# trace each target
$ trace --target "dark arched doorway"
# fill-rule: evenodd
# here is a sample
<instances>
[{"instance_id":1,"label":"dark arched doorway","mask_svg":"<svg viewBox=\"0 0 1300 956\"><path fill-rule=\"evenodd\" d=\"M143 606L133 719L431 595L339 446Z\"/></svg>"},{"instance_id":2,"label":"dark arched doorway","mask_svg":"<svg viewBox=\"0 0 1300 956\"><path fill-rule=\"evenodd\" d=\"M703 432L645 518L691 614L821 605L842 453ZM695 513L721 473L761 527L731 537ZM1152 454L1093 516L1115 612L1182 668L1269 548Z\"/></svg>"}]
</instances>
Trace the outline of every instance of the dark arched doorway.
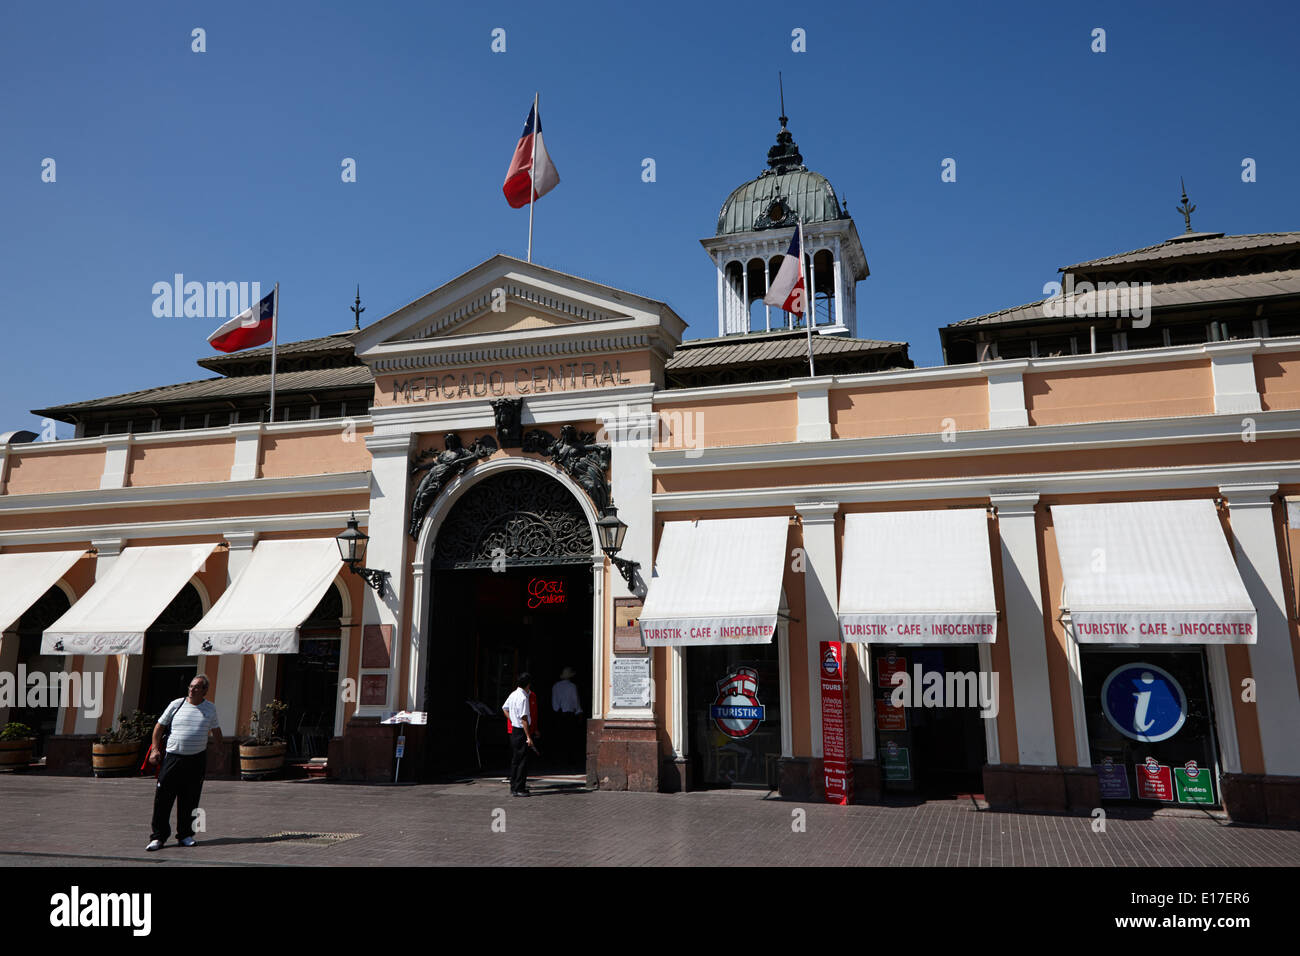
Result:
<instances>
[{"instance_id":1,"label":"dark arched doorway","mask_svg":"<svg viewBox=\"0 0 1300 956\"><path fill-rule=\"evenodd\" d=\"M39 673L47 676L67 671L68 658L64 655L41 655L42 633L68 611L71 605L67 596L61 588L53 586L21 616L15 629L18 636L18 651L17 666L24 667L27 675ZM11 710L9 720L30 726L37 734L34 756L38 758L44 755L48 737L61 731L57 728L58 706L34 707L18 706Z\"/></svg>"},{"instance_id":2,"label":"dark arched doorway","mask_svg":"<svg viewBox=\"0 0 1300 956\"><path fill-rule=\"evenodd\" d=\"M326 757L330 740L333 736L339 696L339 675L342 639L343 599L337 584L332 583L300 629L297 653L281 655L277 672L277 698L287 704L282 725L288 740L290 762L303 762Z\"/></svg>"},{"instance_id":3,"label":"dark arched doorway","mask_svg":"<svg viewBox=\"0 0 1300 956\"><path fill-rule=\"evenodd\" d=\"M188 631L202 619L204 612L202 599L193 583L187 583L146 632L144 643L144 664L138 707L146 713L157 718L172 700L187 696L189 683L200 670L198 658L188 654Z\"/></svg>"},{"instance_id":4,"label":"dark arched doorway","mask_svg":"<svg viewBox=\"0 0 1300 956\"><path fill-rule=\"evenodd\" d=\"M438 529L430 562L432 583L428 625L430 657L425 692L430 728L425 754L429 774L503 773L509 761L508 737L501 707L521 671L530 671L538 704L541 760L533 763L533 773L585 773L585 721L560 722L552 708L552 690L565 668L571 668L584 714L590 713L592 680L593 537L588 518L572 493L555 479L531 469L512 469L480 480L455 503Z\"/></svg>"}]
</instances>

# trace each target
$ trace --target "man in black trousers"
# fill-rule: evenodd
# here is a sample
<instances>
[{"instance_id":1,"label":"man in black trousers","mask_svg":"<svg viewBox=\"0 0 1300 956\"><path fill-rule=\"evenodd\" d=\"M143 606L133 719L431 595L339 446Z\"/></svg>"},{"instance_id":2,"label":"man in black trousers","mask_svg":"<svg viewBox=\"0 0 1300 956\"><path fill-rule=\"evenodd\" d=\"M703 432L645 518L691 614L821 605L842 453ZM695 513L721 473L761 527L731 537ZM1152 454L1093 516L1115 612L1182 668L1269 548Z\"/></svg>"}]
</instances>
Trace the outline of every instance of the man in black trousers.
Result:
<instances>
[{"instance_id":1,"label":"man in black trousers","mask_svg":"<svg viewBox=\"0 0 1300 956\"><path fill-rule=\"evenodd\" d=\"M206 752L210 730L219 746L222 739L216 707L205 699L209 686L208 678L198 674L190 683L187 696L171 702L155 725L149 762L154 766L162 759L162 768L157 779L152 824L151 840L146 849L152 851L160 850L170 834L169 819L173 803L177 803L177 838L181 846L194 846L193 814L198 805L206 769ZM166 745L166 757L161 758L163 730L166 726L171 729Z\"/></svg>"},{"instance_id":2,"label":"man in black trousers","mask_svg":"<svg viewBox=\"0 0 1300 956\"><path fill-rule=\"evenodd\" d=\"M529 704L529 691L531 684L531 675L526 672L519 675L516 690L509 695L502 707L510 726L511 757L510 778L511 796L525 797L530 795L527 785L527 772L528 750L533 747L531 716Z\"/></svg>"}]
</instances>

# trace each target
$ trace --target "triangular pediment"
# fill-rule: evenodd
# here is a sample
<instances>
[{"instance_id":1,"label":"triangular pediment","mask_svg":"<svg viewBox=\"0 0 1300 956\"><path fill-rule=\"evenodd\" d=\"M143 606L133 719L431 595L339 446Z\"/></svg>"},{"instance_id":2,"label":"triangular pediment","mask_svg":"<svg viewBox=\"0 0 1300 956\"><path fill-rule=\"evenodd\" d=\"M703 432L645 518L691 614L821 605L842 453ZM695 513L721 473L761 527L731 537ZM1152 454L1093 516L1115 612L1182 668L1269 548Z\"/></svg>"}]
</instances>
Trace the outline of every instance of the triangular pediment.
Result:
<instances>
[{"instance_id":1,"label":"triangular pediment","mask_svg":"<svg viewBox=\"0 0 1300 956\"><path fill-rule=\"evenodd\" d=\"M657 324L663 315L673 313L661 302L507 256L496 256L360 331L355 338L358 355L379 347L469 336L489 336L507 333L513 336L545 335L569 328L579 332L583 327L628 322Z\"/></svg>"}]
</instances>

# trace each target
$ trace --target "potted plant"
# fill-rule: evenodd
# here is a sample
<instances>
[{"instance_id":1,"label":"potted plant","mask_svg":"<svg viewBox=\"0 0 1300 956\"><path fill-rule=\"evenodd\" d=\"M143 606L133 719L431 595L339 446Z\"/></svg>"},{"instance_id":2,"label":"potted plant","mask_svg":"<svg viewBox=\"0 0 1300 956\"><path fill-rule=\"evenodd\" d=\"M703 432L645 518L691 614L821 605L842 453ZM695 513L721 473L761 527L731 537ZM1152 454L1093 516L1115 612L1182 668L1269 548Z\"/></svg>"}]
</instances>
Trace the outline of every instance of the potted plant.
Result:
<instances>
[{"instance_id":1,"label":"potted plant","mask_svg":"<svg viewBox=\"0 0 1300 956\"><path fill-rule=\"evenodd\" d=\"M259 711L251 715L252 728L250 736L239 746L240 756L241 778L245 780L263 779L281 770L284 764L287 744L280 732L280 721L288 706L277 700L272 700Z\"/></svg>"},{"instance_id":2,"label":"potted plant","mask_svg":"<svg viewBox=\"0 0 1300 956\"><path fill-rule=\"evenodd\" d=\"M28 725L17 722L10 722L0 729L0 770L26 770L32 761L35 741L35 733Z\"/></svg>"},{"instance_id":3,"label":"potted plant","mask_svg":"<svg viewBox=\"0 0 1300 956\"><path fill-rule=\"evenodd\" d=\"M129 714L121 714L116 727L101 735L92 748L92 767L95 777L122 776L137 771L141 761L141 751L146 741L150 739L157 717L137 710Z\"/></svg>"}]
</instances>

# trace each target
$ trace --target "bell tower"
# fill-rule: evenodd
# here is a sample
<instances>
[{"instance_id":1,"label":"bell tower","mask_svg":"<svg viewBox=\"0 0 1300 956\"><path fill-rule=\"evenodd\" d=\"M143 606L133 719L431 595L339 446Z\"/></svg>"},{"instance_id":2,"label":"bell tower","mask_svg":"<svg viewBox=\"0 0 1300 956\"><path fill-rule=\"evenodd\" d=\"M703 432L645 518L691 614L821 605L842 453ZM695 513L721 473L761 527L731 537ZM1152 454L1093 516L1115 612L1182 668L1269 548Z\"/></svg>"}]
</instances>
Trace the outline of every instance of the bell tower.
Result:
<instances>
[{"instance_id":1,"label":"bell tower","mask_svg":"<svg viewBox=\"0 0 1300 956\"><path fill-rule=\"evenodd\" d=\"M865 254L852 218L825 176L808 169L789 129L782 98L782 114L775 144L768 150L766 168L756 177L735 189L721 207L715 235L700 242L716 264L719 336L802 328L805 320L762 302L800 219L804 223L806 288L815 332L857 337L856 283L870 275Z\"/></svg>"}]
</instances>

